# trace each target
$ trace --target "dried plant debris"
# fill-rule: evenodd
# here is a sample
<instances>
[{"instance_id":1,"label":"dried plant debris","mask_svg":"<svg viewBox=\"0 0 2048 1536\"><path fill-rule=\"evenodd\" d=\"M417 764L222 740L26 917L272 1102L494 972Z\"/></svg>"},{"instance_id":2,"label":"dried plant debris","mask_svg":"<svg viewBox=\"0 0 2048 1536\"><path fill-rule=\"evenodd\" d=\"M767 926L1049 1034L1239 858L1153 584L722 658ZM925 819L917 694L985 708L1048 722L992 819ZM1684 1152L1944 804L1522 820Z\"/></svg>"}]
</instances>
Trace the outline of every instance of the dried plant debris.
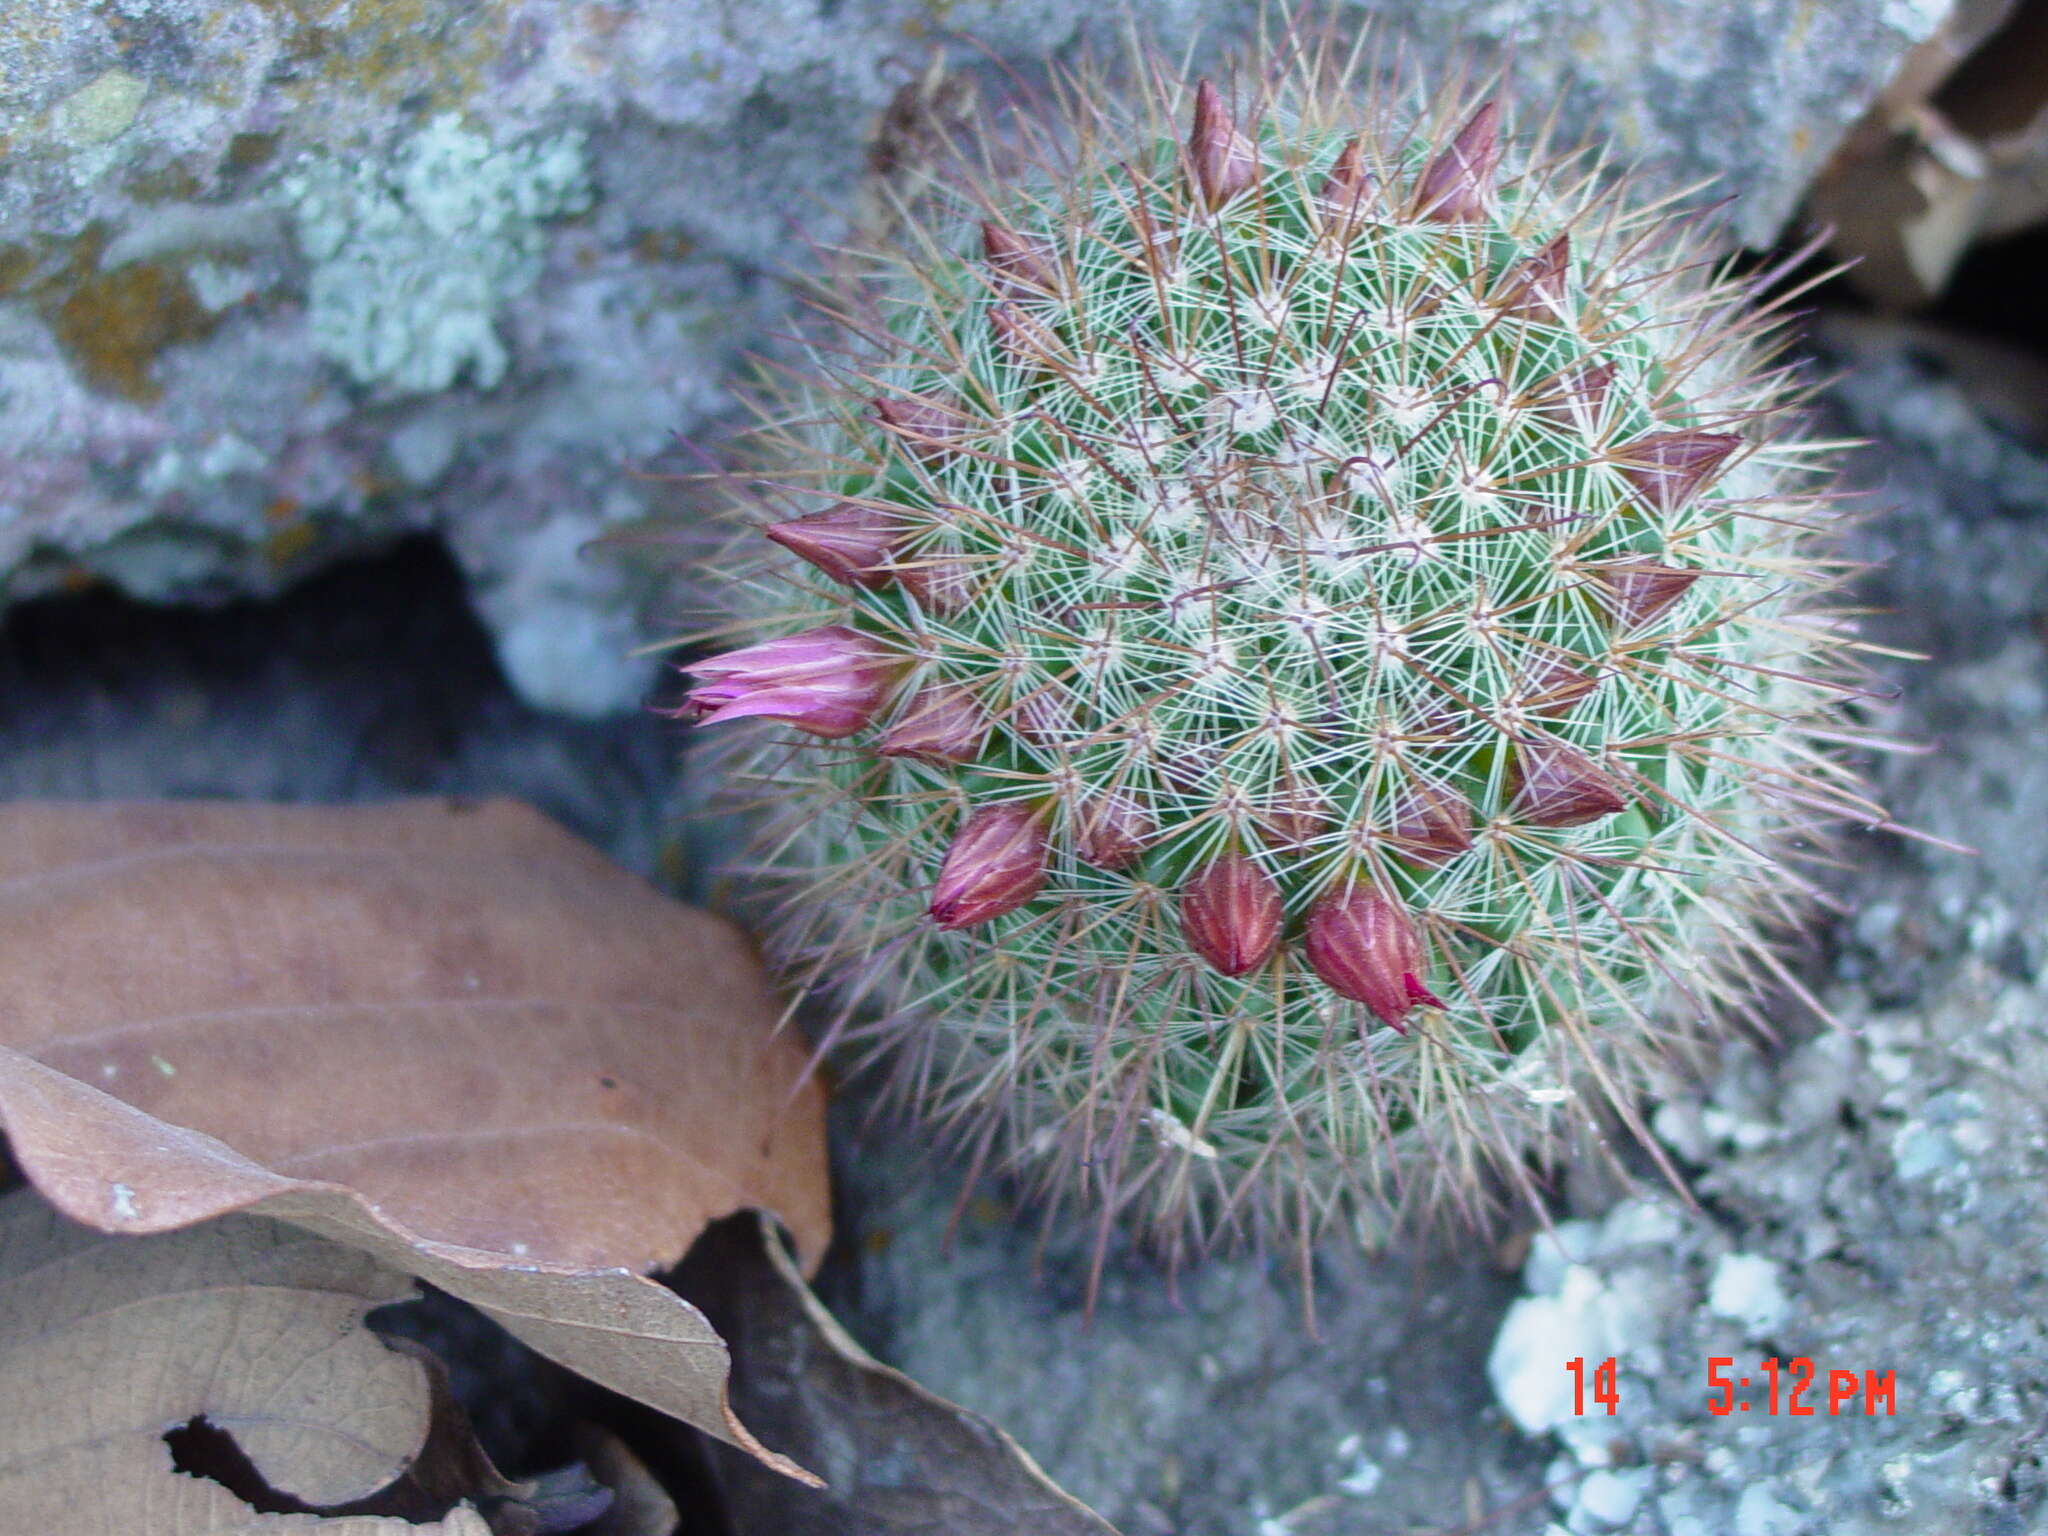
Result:
<instances>
[{"instance_id":1,"label":"dried plant debris","mask_svg":"<svg viewBox=\"0 0 2048 1536\"><path fill-rule=\"evenodd\" d=\"M1914 310L1940 297L1961 258L1976 244L2020 231L2048 219L2048 6L2033 0L1964 0L1937 34L1909 54L1882 97L1825 166L1810 195L1809 211L1817 223L1831 227L1833 253L1856 262L1849 279L1865 294L1887 308Z\"/></svg>"},{"instance_id":2,"label":"dried plant debris","mask_svg":"<svg viewBox=\"0 0 2048 1536\"><path fill-rule=\"evenodd\" d=\"M612 1504L611 1494L579 1472L531 1483L511 1483L492 1468L447 1397L432 1358L385 1343L363 1323L368 1310L411 1293L410 1278L370 1257L283 1223L243 1216L143 1239L116 1238L70 1223L28 1192L0 1201L0 1529L49 1536L129 1531L140 1536L250 1536L305 1532L329 1536L534 1536L583 1528Z\"/></svg>"},{"instance_id":3,"label":"dried plant debris","mask_svg":"<svg viewBox=\"0 0 2048 1536\"><path fill-rule=\"evenodd\" d=\"M742 1216L716 1224L704 1235L676 1279L706 1310L733 1351L735 1405L762 1434L825 1476L826 1490L807 1490L720 1446L714 1452L720 1482L737 1529L793 1536L905 1536L936 1531L952 1536L1115 1536L1111 1526L1050 1482L1032 1459L996 1426L869 1357L811 1293L778 1236L758 1217Z\"/></svg>"},{"instance_id":4,"label":"dried plant debris","mask_svg":"<svg viewBox=\"0 0 2048 1536\"><path fill-rule=\"evenodd\" d=\"M534 1348L588 1378L749 1449L790 1475L807 1475L755 1443L725 1403L726 1349L699 1312L644 1274L675 1263L707 1220L747 1207L775 1210L813 1261L829 1233L821 1097L742 936L717 920L673 904L523 806L421 802L371 809L28 803L0 807L0 1121L24 1176L67 1216L108 1233L159 1233L239 1211L276 1216L350 1245L469 1301Z\"/></svg>"}]
</instances>

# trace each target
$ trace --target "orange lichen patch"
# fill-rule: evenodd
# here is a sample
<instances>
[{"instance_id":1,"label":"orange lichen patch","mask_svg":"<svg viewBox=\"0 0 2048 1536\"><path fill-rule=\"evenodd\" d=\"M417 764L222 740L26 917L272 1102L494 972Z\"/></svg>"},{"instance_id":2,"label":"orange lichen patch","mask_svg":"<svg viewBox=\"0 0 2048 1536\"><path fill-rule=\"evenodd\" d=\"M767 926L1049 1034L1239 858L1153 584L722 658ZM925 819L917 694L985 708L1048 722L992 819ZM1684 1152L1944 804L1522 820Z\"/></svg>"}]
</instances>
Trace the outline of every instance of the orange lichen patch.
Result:
<instances>
[{"instance_id":1,"label":"orange lichen patch","mask_svg":"<svg viewBox=\"0 0 2048 1536\"><path fill-rule=\"evenodd\" d=\"M48 316L56 337L93 386L145 404L157 400L162 392L151 371L157 355L168 346L204 339L215 328L219 319L199 302L181 271L155 263L138 263L106 272L92 271L74 283Z\"/></svg>"},{"instance_id":2,"label":"orange lichen patch","mask_svg":"<svg viewBox=\"0 0 2048 1536\"><path fill-rule=\"evenodd\" d=\"M291 565L309 552L318 541L318 532L312 521L299 521L279 528L268 535L264 543L264 558L274 570Z\"/></svg>"},{"instance_id":3,"label":"orange lichen patch","mask_svg":"<svg viewBox=\"0 0 2048 1536\"><path fill-rule=\"evenodd\" d=\"M229 141L223 160L224 167L231 172L245 172L260 168L271 160L279 147L281 136L278 132L243 132L235 135Z\"/></svg>"},{"instance_id":4,"label":"orange lichen patch","mask_svg":"<svg viewBox=\"0 0 2048 1536\"><path fill-rule=\"evenodd\" d=\"M146 404L160 397L161 389L152 376L152 365L164 347L205 338L220 322L198 300L181 270L163 262L134 263L103 271L99 263L109 241L105 225L94 223L74 237L0 246L0 295L18 295L31 299L70 360L91 387Z\"/></svg>"},{"instance_id":5,"label":"orange lichen patch","mask_svg":"<svg viewBox=\"0 0 2048 1536\"><path fill-rule=\"evenodd\" d=\"M484 89L484 70L503 56L508 6L501 0L452 9L429 0L383 0L347 8L334 17L335 7L320 0L255 0L256 5L289 23L284 50L294 61L312 65L297 85L298 95L328 97L351 90L385 102L409 99L428 112L462 107Z\"/></svg>"},{"instance_id":6,"label":"orange lichen patch","mask_svg":"<svg viewBox=\"0 0 2048 1536\"><path fill-rule=\"evenodd\" d=\"M266 524L276 528L288 524L295 518L302 505L301 499L291 495L280 495L272 500L264 507L262 515Z\"/></svg>"},{"instance_id":7,"label":"orange lichen patch","mask_svg":"<svg viewBox=\"0 0 2048 1536\"><path fill-rule=\"evenodd\" d=\"M686 259L693 254L697 244L686 232L676 229L648 229L642 231L635 237L632 247L635 256L642 261L656 262Z\"/></svg>"},{"instance_id":8,"label":"orange lichen patch","mask_svg":"<svg viewBox=\"0 0 2048 1536\"><path fill-rule=\"evenodd\" d=\"M367 467L360 467L351 471L348 477L350 486L366 501L373 501L380 497L402 489L398 482Z\"/></svg>"},{"instance_id":9,"label":"orange lichen patch","mask_svg":"<svg viewBox=\"0 0 2048 1536\"><path fill-rule=\"evenodd\" d=\"M26 287L33 275L38 264L35 252L28 247L16 244L0 245L0 296L12 295Z\"/></svg>"},{"instance_id":10,"label":"orange lichen patch","mask_svg":"<svg viewBox=\"0 0 2048 1536\"><path fill-rule=\"evenodd\" d=\"M207 189L205 184L189 165L177 161L136 171L122 181L122 192L139 203L172 203L197 201L205 196Z\"/></svg>"}]
</instances>

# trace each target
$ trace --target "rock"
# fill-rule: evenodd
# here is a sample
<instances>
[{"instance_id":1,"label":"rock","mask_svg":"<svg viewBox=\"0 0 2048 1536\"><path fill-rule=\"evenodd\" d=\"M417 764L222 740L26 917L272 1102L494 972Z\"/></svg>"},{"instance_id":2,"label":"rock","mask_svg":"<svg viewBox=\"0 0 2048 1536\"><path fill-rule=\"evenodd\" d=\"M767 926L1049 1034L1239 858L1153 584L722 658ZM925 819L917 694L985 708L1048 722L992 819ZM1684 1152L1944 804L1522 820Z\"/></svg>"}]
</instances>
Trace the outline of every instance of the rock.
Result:
<instances>
[{"instance_id":1,"label":"rock","mask_svg":"<svg viewBox=\"0 0 2048 1536\"><path fill-rule=\"evenodd\" d=\"M513 682L533 703L580 716L632 708L654 675L628 652L663 608L655 571L587 541L689 508L679 491L633 473L675 467L664 449L728 410L735 360L785 317L791 298L773 274L806 262L807 243L836 239L859 207L864 166L915 170L923 109L966 109L967 92L930 91L926 63L941 26L986 45L951 49L958 76L998 96L1008 64L1028 71L1101 11L1088 0L911 0L555 5L539 0L338 1L313 8L206 0L49 0L0 15L0 110L8 138L0 173L0 598L105 581L152 600L199 601L274 591L322 562L423 529L444 537L467 575ZM1673 185L1720 174L1742 239L1769 240L1823 156L1949 1L1631 0L1382 0L1344 19L1374 18L1435 71L1454 47L1511 44L1525 96ZM1242 31L1250 0L1157 0L1136 8L1177 49L1202 20Z\"/></svg>"},{"instance_id":2,"label":"rock","mask_svg":"<svg viewBox=\"0 0 2048 1536\"><path fill-rule=\"evenodd\" d=\"M1580 1481L1567 1521L1568 1528L1575 1532L1612 1530L1624 1527L1632 1520L1649 1487L1652 1474L1646 1467L1622 1471L1599 1469L1589 1473Z\"/></svg>"},{"instance_id":3,"label":"rock","mask_svg":"<svg viewBox=\"0 0 2048 1536\"><path fill-rule=\"evenodd\" d=\"M1751 1339L1763 1338L1785 1321L1791 1306L1781 1286L1777 1263L1760 1255L1733 1253L1723 1255L1716 1264L1709 1286L1707 1304L1713 1312L1741 1323Z\"/></svg>"}]
</instances>

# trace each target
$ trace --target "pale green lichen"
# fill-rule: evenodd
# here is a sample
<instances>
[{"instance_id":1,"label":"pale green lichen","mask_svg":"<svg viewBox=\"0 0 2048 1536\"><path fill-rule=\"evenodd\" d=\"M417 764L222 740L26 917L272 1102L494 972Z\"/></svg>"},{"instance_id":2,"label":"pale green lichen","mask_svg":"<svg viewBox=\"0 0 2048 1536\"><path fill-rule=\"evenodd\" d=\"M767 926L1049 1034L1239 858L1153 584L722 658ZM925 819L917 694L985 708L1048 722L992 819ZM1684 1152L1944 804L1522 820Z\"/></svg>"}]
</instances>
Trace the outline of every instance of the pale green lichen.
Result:
<instances>
[{"instance_id":1,"label":"pale green lichen","mask_svg":"<svg viewBox=\"0 0 2048 1536\"><path fill-rule=\"evenodd\" d=\"M573 133L498 147L450 113L436 118L384 162L359 163L330 158L310 162L283 180L282 189L295 215L300 243L313 265L307 297L314 348L342 366L356 382L417 393L444 390L466 371L479 387L492 388L503 378L510 359L493 321L500 306L538 277L544 248L544 220L587 209L592 197L581 134Z\"/></svg>"},{"instance_id":2,"label":"pale green lichen","mask_svg":"<svg viewBox=\"0 0 2048 1536\"><path fill-rule=\"evenodd\" d=\"M101 74L57 106L51 114L51 125L58 137L73 147L84 148L108 143L122 136L132 125L147 94L146 82L121 69L112 69Z\"/></svg>"}]
</instances>

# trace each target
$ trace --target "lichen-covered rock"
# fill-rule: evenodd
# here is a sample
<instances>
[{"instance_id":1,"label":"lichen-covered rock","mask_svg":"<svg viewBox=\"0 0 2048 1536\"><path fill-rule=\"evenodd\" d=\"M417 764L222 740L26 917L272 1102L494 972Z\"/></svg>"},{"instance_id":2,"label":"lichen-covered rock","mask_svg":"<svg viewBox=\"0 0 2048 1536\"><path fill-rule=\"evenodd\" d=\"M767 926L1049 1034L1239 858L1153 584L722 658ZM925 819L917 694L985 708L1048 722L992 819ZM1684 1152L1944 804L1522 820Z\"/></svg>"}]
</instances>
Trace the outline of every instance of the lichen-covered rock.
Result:
<instances>
[{"instance_id":1,"label":"lichen-covered rock","mask_svg":"<svg viewBox=\"0 0 2048 1536\"><path fill-rule=\"evenodd\" d=\"M775 274L850 216L863 169L914 171L922 114L971 108L925 68L941 27L1024 66L1067 44L1096 7L1074 0L806 3L556 5L547 0L341 0L318 8L205 0L50 0L0 13L0 599L106 578L152 599L199 599L272 588L331 556L419 528L441 530L469 574L517 687L548 706L593 715L633 704L648 676L629 653L647 591L627 562L577 553L588 540L670 509L661 486L628 473L724 408L727 369L787 308ZM1837 136L1951 0L1886 0L1817 8L1801 0L1437 0L1420 4L1362 8L1433 60L1510 41L1533 98L1565 101L1567 123L1654 159L1673 183L1721 172L1744 239L1767 240ZM1135 9L1176 43L1203 21L1242 26L1249 0L1164 0ZM1003 76L970 49L955 61L995 91Z\"/></svg>"}]
</instances>

